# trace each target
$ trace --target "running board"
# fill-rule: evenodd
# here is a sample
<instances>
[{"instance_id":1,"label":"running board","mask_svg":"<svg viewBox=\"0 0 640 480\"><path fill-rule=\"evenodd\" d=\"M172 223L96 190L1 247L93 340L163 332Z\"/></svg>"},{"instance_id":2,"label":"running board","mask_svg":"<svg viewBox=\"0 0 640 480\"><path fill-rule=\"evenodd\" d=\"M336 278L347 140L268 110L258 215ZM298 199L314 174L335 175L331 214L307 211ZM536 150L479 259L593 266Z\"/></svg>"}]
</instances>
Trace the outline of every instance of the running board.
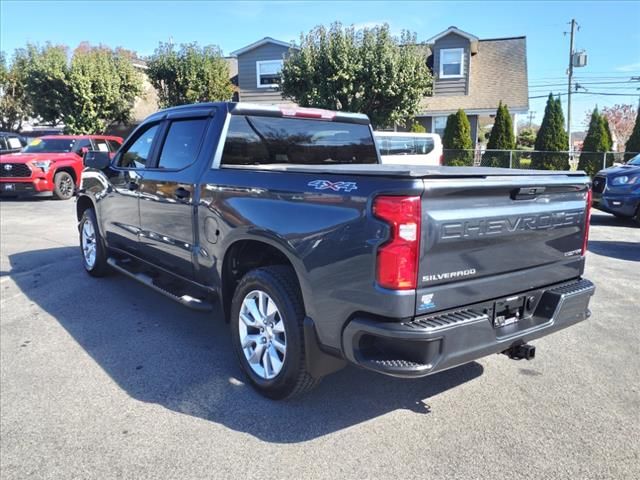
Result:
<instances>
[{"instance_id":1,"label":"running board","mask_svg":"<svg viewBox=\"0 0 640 480\"><path fill-rule=\"evenodd\" d=\"M111 257L107 259L107 263L115 270L149 287L159 293L189 308L200 311L212 311L213 305L208 301L185 294L174 293L161 286L157 285L152 277L142 272L137 273L129 270L125 266L118 262L116 258Z\"/></svg>"}]
</instances>

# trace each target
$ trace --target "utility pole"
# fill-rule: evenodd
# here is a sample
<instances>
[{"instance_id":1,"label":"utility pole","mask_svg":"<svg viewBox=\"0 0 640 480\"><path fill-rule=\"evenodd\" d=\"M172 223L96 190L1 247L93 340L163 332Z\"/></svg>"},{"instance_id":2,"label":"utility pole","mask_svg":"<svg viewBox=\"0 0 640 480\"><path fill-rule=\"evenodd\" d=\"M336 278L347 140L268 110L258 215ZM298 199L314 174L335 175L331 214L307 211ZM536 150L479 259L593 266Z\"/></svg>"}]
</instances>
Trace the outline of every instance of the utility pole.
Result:
<instances>
[{"instance_id":1,"label":"utility pole","mask_svg":"<svg viewBox=\"0 0 640 480\"><path fill-rule=\"evenodd\" d=\"M574 44L575 26L576 28L577 23L575 19L572 19L570 23L571 24L570 37L569 65L568 72L568 82L567 105L567 129L569 141L569 151L572 152L573 148L572 140L571 135L571 102L572 86L573 66Z\"/></svg>"},{"instance_id":2,"label":"utility pole","mask_svg":"<svg viewBox=\"0 0 640 480\"><path fill-rule=\"evenodd\" d=\"M530 111L529 114L529 122L528 127L531 128L532 126L532 119L536 112L534 111Z\"/></svg>"}]
</instances>

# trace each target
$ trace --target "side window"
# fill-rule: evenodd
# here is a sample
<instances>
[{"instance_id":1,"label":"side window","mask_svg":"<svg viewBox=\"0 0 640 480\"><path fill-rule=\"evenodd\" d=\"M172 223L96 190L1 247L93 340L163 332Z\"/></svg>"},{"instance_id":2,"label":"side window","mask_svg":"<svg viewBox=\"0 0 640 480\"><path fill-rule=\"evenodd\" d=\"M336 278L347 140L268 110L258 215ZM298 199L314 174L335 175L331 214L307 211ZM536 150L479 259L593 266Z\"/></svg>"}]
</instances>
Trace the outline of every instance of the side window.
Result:
<instances>
[{"instance_id":1,"label":"side window","mask_svg":"<svg viewBox=\"0 0 640 480\"><path fill-rule=\"evenodd\" d=\"M91 141L87 139L81 139L74 144L73 151L74 153L81 154L81 149L87 147L85 148L91 149Z\"/></svg>"},{"instance_id":2,"label":"side window","mask_svg":"<svg viewBox=\"0 0 640 480\"><path fill-rule=\"evenodd\" d=\"M0 137L0 150L8 150L7 144L5 140L5 137Z\"/></svg>"},{"instance_id":3,"label":"side window","mask_svg":"<svg viewBox=\"0 0 640 480\"><path fill-rule=\"evenodd\" d=\"M102 139L94 139L93 141L95 149L102 152L109 152L109 148L107 143L106 140Z\"/></svg>"},{"instance_id":4,"label":"side window","mask_svg":"<svg viewBox=\"0 0 640 480\"><path fill-rule=\"evenodd\" d=\"M115 152L120 148L121 144L114 140L108 139L107 142L110 148L111 153L112 152Z\"/></svg>"},{"instance_id":5,"label":"side window","mask_svg":"<svg viewBox=\"0 0 640 480\"><path fill-rule=\"evenodd\" d=\"M169 128L163 145L158 164L158 168L169 169L181 169L190 165L196 160L208 121L207 117L198 119L182 120L173 121Z\"/></svg>"},{"instance_id":6,"label":"side window","mask_svg":"<svg viewBox=\"0 0 640 480\"><path fill-rule=\"evenodd\" d=\"M150 153L153 142L160 126L157 124L152 126L140 134L134 142L124 151L120 155L117 162L117 166L121 168L130 168L134 169L139 168L144 168Z\"/></svg>"}]
</instances>

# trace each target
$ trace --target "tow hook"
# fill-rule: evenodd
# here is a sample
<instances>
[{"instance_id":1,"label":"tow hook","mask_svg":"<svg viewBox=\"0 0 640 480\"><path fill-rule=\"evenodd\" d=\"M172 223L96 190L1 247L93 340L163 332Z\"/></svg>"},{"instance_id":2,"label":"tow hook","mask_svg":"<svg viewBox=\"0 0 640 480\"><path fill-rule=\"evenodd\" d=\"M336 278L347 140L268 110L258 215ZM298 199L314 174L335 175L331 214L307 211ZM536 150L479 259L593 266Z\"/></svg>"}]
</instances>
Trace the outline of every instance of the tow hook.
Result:
<instances>
[{"instance_id":1,"label":"tow hook","mask_svg":"<svg viewBox=\"0 0 640 480\"><path fill-rule=\"evenodd\" d=\"M512 347L502 352L503 354L507 355L510 359L520 360L522 359L531 360L535 358L536 347L532 345L526 344L520 344Z\"/></svg>"}]
</instances>

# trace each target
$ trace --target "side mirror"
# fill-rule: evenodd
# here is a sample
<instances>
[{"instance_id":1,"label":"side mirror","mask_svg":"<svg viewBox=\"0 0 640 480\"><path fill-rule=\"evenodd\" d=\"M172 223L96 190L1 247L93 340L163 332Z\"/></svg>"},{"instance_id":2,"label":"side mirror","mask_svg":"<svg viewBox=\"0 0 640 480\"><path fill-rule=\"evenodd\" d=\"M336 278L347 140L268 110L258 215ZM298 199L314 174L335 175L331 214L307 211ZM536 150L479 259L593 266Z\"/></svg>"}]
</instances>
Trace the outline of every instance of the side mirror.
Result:
<instances>
[{"instance_id":1,"label":"side mirror","mask_svg":"<svg viewBox=\"0 0 640 480\"><path fill-rule=\"evenodd\" d=\"M87 153L89 152L89 148L87 147L82 147L80 150L80 155L83 156Z\"/></svg>"},{"instance_id":2,"label":"side mirror","mask_svg":"<svg viewBox=\"0 0 640 480\"><path fill-rule=\"evenodd\" d=\"M83 161L85 167L100 170L102 170L106 168L110 165L111 159L109 152L97 151L93 151L89 150L84 154Z\"/></svg>"}]
</instances>

